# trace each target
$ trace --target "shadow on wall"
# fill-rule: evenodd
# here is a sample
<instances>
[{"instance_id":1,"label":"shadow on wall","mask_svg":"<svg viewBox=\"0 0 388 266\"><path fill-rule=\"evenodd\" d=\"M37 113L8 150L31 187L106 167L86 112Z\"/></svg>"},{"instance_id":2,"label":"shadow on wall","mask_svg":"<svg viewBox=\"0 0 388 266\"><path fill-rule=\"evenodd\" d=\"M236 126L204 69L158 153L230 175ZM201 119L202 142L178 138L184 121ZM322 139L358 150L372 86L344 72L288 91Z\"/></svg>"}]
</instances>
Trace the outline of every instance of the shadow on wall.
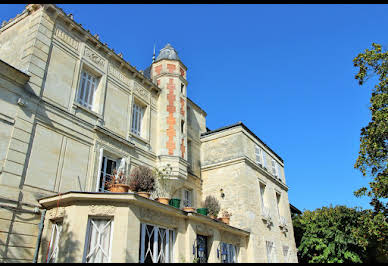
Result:
<instances>
[{"instance_id":1,"label":"shadow on wall","mask_svg":"<svg viewBox=\"0 0 388 266\"><path fill-rule=\"evenodd\" d=\"M70 263L75 262L82 263L82 257L79 257L78 254L82 254L82 249L80 241L74 239L74 235L69 229L68 223L64 222L63 224L62 231L59 244L59 249L58 258L57 262ZM47 226L45 223L45 227L48 226L46 236L42 238L40 254L40 258L39 262L44 263L47 261L49 250L49 243L51 238L52 228L50 222Z\"/></svg>"}]
</instances>

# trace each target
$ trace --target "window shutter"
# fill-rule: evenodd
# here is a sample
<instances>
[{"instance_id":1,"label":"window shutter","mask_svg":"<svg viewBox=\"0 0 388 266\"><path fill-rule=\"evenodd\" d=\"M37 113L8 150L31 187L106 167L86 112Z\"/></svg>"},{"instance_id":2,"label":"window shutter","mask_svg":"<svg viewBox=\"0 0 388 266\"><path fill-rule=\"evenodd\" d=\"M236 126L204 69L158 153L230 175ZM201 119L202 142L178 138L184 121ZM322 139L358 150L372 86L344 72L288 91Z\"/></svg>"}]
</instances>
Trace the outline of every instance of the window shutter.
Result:
<instances>
[{"instance_id":1,"label":"window shutter","mask_svg":"<svg viewBox=\"0 0 388 266\"><path fill-rule=\"evenodd\" d=\"M266 162L267 158L266 160L266 153L263 149L262 153L262 157L263 167L267 167L267 163Z\"/></svg>"},{"instance_id":2,"label":"window shutter","mask_svg":"<svg viewBox=\"0 0 388 266\"><path fill-rule=\"evenodd\" d=\"M273 160L275 159L271 159L272 172L274 176L275 175L276 177L276 168L275 163L277 163Z\"/></svg>"},{"instance_id":3,"label":"window shutter","mask_svg":"<svg viewBox=\"0 0 388 266\"><path fill-rule=\"evenodd\" d=\"M256 163L258 164L262 164L261 156L262 150L259 146L256 145L255 147Z\"/></svg>"}]
</instances>

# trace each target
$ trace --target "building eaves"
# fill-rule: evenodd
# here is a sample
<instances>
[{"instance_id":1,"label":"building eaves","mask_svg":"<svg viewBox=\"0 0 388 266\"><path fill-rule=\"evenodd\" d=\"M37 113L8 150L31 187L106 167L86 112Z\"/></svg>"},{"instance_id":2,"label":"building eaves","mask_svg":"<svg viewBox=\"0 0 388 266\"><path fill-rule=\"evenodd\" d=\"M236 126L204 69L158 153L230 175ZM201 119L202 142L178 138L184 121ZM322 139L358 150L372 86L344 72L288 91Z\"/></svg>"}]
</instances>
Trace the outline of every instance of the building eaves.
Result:
<instances>
[{"instance_id":1,"label":"building eaves","mask_svg":"<svg viewBox=\"0 0 388 266\"><path fill-rule=\"evenodd\" d=\"M207 116L207 113L200 107L188 97L187 96L188 101L196 107L202 112L203 112L205 117Z\"/></svg>"},{"instance_id":2,"label":"building eaves","mask_svg":"<svg viewBox=\"0 0 388 266\"><path fill-rule=\"evenodd\" d=\"M4 61L0 59L0 74L4 75L9 79L14 81L19 84L23 86L30 78L30 75L29 75L22 71L18 69Z\"/></svg>"},{"instance_id":3,"label":"building eaves","mask_svg":"<svg viewBox=\"0 0 388 266\"><path fill-rule=\"evenodd\" d=\"M159 92L161 90L158 86L157 84L153 83L151 79L145 76L142 71L137 70L136 67L132 66L129 62L125 60L111 48L107 47L107 43L102 43L97 37L92 35L89 30L86 30L82 25L82 24L77 23L70 15L66 14L66 12L55 4L30 4L33 5L43 5L50 6L61 13L63 17L68 23L72 23L76 25L79 29L83 31L84 34L88 36L88 38L92 40L100 46L108 50L110 54L114 55L116 58L116 60L126 65L132 72L136 73L136 76L138 76L144 80L147 80L154 89Z\"/></svg>"},{"instance_id":4,"label":"building eaves","mask_svg":"<svg viewBox=\"0 0 388 266\"><path fill-rule=\"evenodd\" d=\"M301 211L290 203L289 203L291 211L294 212L298 214L302 214L302 211Z\"/></svg>"},{"instance_id":5,"label":"building eaves","mask_svg":"<svg viewBox=\"0 0 388 266\"><path fill-rule=\"evenodd\" d=\"M267 145L257 136L247 127L246 127L241 121L234 124L227 126L226 126L213 130L202 133L201 132L201 137L204 137L209 135L218 133L235 127L240 126L242 127L256 139L265 147L270 151L283 163L284 163L283 159L277 154Z\"/></svg>"}]
</instances>

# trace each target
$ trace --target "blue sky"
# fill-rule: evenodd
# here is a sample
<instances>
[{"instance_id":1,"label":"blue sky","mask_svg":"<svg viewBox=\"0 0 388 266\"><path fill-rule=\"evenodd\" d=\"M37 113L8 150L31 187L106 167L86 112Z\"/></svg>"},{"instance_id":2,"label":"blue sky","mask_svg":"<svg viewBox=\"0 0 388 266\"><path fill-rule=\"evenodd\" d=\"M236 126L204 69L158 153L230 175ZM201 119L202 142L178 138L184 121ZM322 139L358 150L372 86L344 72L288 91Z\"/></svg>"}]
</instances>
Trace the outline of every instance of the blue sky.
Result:
<instances>
[{"instance_id":1,"label":"blue sky","mask_svg":"<svg viewBox=\"0 0 388 266\"><path fill-rule=\"evenodd\" d=\"M368 183L368 179L362 176L353 166L357 157L359 148L360 129L370 121L369 105L372 83L367 83L367 87L360 87L354 77L356 71L352 62L354 57L375 42L387 47L388 5L140 5L71 5L59 4L64 11L73 14L76 21L92 32L100 34L100 40L116 51L123 53L124 58L139 69L145 69L151 62L154 42L158 52L167 43L171 43L188 69L188 96L207 112L207 127L214 129L241 121L284 159L286 178L289 188L289 201L301 210L337 204L369 208L368 200L355 198L352 191ZM0 20L7 20L23 10L25 5L2 5L0 9Z\"/></svg>"}]
</instances>

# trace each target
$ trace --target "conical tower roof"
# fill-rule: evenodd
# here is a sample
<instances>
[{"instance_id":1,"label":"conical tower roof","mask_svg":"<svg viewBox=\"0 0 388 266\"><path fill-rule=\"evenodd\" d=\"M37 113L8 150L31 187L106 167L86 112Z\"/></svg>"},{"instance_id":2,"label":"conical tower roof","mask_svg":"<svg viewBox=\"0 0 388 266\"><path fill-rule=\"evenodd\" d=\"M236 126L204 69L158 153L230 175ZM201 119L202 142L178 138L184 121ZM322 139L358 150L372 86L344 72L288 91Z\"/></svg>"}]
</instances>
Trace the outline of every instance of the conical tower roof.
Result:
<instances>
[{"instance_id":1,"label":"conical tower roof","mask_svg":"<svg viewBox=\"0 0 388 266\"><path fill-rule=\"evenodd\" d=\"M156 61L158 61L164 59L176 60L180 60L180 59L176 50L168 43L165 47L161 49L159 54L156 59Z\"/></svg>"}]
</instances>

